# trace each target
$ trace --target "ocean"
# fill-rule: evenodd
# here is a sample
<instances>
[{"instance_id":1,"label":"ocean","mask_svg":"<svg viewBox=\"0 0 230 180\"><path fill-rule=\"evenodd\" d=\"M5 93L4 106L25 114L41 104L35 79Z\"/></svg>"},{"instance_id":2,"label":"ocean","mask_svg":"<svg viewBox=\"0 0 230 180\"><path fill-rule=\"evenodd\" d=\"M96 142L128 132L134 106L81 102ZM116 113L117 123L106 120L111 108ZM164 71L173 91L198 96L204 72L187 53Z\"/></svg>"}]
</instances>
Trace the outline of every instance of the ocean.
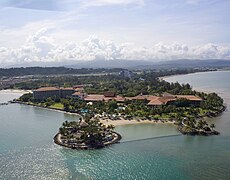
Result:
<instances>
[{"instance_id":1,"label":"ocean","mask_svg":"<svg viewBox=\"0 0 230 180\"><path fill-rule=\"evenodd\" d=\"M220 116L207 120L211 123L216 123L216 129L222 133L218 136L203 137L199 136L184 136L179 133L174 125L166 124L153 124L131 125L117 126L116 131L120 133L123 138L121 142L102 149L96 150L79 151L61 147L53 143L53 138L64 120L77 120L78 116L63 113L19 104L0 105L0 179L24 179L84 179L98 179L105 180L118 179L131 180L135 179L164 180L206 179L210 180L215 179L226 180L230 179L230 113L228 109ZM190 83L196 90L210 91L214 91L224 98L226 106L230 106L230 71L219 71L217 72L211 72L199 73L169 77L164 79L170 82ZM0 91L0 102L4 102L11 99L16 98L19 94Z\"/></svg>"}]
</instances>

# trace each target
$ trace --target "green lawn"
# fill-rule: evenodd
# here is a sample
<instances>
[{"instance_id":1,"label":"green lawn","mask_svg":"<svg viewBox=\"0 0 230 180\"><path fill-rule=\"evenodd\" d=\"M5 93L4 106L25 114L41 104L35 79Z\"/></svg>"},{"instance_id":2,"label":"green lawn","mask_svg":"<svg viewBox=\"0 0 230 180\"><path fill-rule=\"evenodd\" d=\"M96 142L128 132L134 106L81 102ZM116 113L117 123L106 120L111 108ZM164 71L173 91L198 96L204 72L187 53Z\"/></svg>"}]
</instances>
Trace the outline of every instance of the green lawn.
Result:
<instances>
[{"instance_id":1,"label":"green lawn","mask_svg":"<svg viewBox=\"0 0 230 180\"><path fill-rule=\"evenodd\" d=\"M60 109L64 109L64 108L63 104L60 103L56 103L50 106L52 108Z\"/></svg>"}]
</instances>

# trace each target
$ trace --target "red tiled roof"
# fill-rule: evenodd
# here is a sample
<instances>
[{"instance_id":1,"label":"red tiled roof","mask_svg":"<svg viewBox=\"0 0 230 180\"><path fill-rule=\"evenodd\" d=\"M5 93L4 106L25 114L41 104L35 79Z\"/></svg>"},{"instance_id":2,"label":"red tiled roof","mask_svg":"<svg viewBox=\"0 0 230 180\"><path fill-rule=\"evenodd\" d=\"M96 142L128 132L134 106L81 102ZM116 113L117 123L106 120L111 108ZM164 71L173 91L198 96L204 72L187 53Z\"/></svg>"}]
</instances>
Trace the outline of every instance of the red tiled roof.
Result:
<instances>
[{"instance_id":1,"label":"red tiled roof","mask_svg":"<svg viewBox=\"0 0 230 180\"><path fill-rule=\"evenodd\" d=\"M86 101L103 101L104 97L104 95L92 94L91 95L87 95L84 99Z\"/></svg>"},{"instance_id":2,"label":"red tiled roof","mask_svg":"<svg viewBox=\"0 0 230 180\"><path fill-rule=\"evenodd\" d=\"M202 98L198 97L199 96L189 95L175 95L175 97L179 98L183 98L193 101L202 101Z\"/></svg>"},{"instance_id":3,"label":"red tiled roof","mask_svg":"<svg viewBox=\"0 0 230 180\"><path fill-rule=\"evenodd\" d=\"M171 101L174 101L179 98L185 98L192 101L199 101L203 100L199 97L192 95L177 95L161 97L150 95L140 95L133 97L124 97L120 96L110 97L105 97L104 95L92 94L91 95L87 95L84 99L84 100L89 101L106 101L106 102L110 100L114 100L118 102L123 102L127 99L128 100L145 100L145 99L149 101L148 105L161 105L166 104ZM73 94L77 94L81 92L77 92Z\"/></svg>"},{"instance_id":4,"label":"red tiled roof","mask_svg":"<svg viewBox=\"0 0 230 180\"><path fill-rule=\"evenodd\" d=\"M149 95L147 99L151 101L152 100L154 100L160 97L157 96Z\"/></svg>"},{"instance_id":5,"label":"red tiled roof","mask_svg":"<svg viewBox=\"0 0 230 180\"><path fill-rule=\"evenodd\" d=\"M125 98L121 96L117 96L113 99L116 100L118 102L124 102L125 100Z\"/></svg>"},{"instance_id":6,"label":"red tiled roof","mask_svg":"<svg viewBox=\"0 0 230 180\"><path fill-rule=\"evenodd\" d=\"M153 100L152 100L147 104L150 105L160 105L165 104L158 98Z\"/></svg>"},{"instance_id":7,"label":"red tiled roof","mask_svg":"<svg viewBox=\"0 0 230 180\"><path fill-rule=\"evenodd\" d=\"M84 91L84 88L82 87L77 87L79 88L75 88L75 91Z\"/></svg>"},{"instance_id":8,"label":"red tiled roof","mask_svg":"<svg viewBox=\"0 0 230 180\"><path fill-rule=\"evenodd\" d=\"M165 92L161 95L164 97L173 97L174 95L170 93L166 92Z\"/></svg>"},{"instance_id":9,"label":"red tiled roof","mask_svg":"<svg viewBox=\"0 0 230 180\"><path fill-rule=\"evenodd\" d=\"M149 105L160 105L167 104L167 102L176 100L176 98L168 97L156 97L156 98L151 100L148 104Z\"/></svg>"},{"instance_id":10,"label":"red tiled roof","mask_svg":"<svg viewBox=\"0 0 230 180\"><path fill-rule=\"evenodd\" d=\"M139 96L131 97L125 97L126 99L131 100L145 100L146 99L150 101L159 97L151 95L137 95Z\"/></svg>"},{"instance_id":11,"label":"red tiled roof","mask_svg":"<svg viewBox=\"0 0 230 180\"><path fill-rule=\"evenodd\" d=\"M110 100L114 100L118 102L124 102L125 100L125 98L121 96L110 97L106 97L103 95L93 94L89 94L91 95L87 95L84 99L86 101L106 101L106 102ZM73 96L75 94L74 92Z\"/></svg>"},{"instance_id":12,"label":"red tiled roof","mask_svg":"<svg viewBox=\"0 0 230 180\"><path fill-rule=\"evenodd\" d=\"M176 99L183 98L187 99L191 101L202 101L202 98L192 95L174 95L174 97L167 96L163 97L158 97L154 99L150 100L151 101L147 104L150 105L161 105L166 104L171 101L175 101Z\"/></svg>"},{"instance_id":13,"label":"red tiled roof","mask_svg":"<svg viewBox=\"0 0 230 180\"><path fill-rule=\"evenodd\" d=\"M148 99L148 95L140 95L133 97L133 100L143 100Z\"/></svg>"},{"instance_id":14,"label":"red tiled roof","mask_svg":"<svg viewBox=\"0 0 230 180\"><path fill-rule=\"evenodd\" d=\"M59 88L53 87L44 87L40 88L34 91L50 91L59 90Z\"/></svg>"},{"instance_id":15,"label":"red tiled roof","mask_svg":"<svg viewBox=\"0 0 230 180\"><path fill-rule=\"evenodd\" d=\"M62 87L59 89L64 90L74 90L74 89L70 87L66 88Z\"/></svg>"},{"instance_id":16,"label":"red tiled roof","mask_svg":"<svg viewBox=\"0 0 230 180\"><path fill-rule=\"evenodd\" d=\"M116 95L116 93L114 92L105 92L104 95L106 97L115 97Z\"/></svg>"},{"instance_id":17,"label":"red tiled roof","mask_svg":"<svg viewBox=\"0 0 230 180\"><path fill-rule=\"evenodd\" d=\"M79 96L83 94L82 92L76 92L71 95L76 96L74 95Z\"/></svg>"}]
</instances>

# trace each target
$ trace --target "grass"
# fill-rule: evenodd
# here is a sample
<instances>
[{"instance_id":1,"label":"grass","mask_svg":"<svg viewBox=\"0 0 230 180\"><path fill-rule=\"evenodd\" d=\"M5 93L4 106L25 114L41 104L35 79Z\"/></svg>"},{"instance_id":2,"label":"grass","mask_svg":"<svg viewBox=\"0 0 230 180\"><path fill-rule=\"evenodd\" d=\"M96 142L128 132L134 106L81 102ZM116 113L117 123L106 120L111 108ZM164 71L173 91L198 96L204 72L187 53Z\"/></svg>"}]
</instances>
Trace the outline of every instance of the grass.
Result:
<instances>
[{"instance_id":1,"label":"grass","mask_svg":"<svg viewBox=\"0 0 230 180\"><path fill-rule=\"evenodd\" d=\"M60 109L64 109L64 105L60 103L56 103L52 105L51 104L50 108Z\"/></svg>"}]
</instances>

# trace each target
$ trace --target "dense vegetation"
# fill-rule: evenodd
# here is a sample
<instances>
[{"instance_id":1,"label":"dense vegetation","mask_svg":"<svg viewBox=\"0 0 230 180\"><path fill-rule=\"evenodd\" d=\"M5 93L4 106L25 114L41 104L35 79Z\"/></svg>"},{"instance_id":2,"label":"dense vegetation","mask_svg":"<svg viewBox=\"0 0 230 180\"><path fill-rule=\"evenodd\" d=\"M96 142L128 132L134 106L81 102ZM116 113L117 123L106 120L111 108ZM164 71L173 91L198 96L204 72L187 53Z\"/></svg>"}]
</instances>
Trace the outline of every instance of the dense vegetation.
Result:
<instances>
[{"instance_id":1,"label":"dense vegetation","mask_svg":"<svg viewBox=\"0 0 230 180\"><path fill-rule=\"evenodd\" d=\"M117 72L121 71L121 68L108 69L104 68L92 69L94 68L85 68L77 69L62 67L21 67L19 68L14 68L4 69L0 69L0 77L4 77L2 76L9 77L17 76L34 75L57 75L76 74L89 74L106 73Z\"/></svg>"},{"instance_id":2,"label":"dense vegetation","mask_svg":"<svg viewBox=\"0 0 230 180\"><path fill-rule=\"evenodd\" d=\"M61 145L72 148L80 149L99 148L103 147L107 144L109 144L117 142L120 138L120 137L117 133L113 132L114 127L115 126L111 125L106 126L98 120L94 119L93 121L90 117L85 116L87 117L84 117L84 121L80 120L79 122L74 121L72 122L65 121L62 125L59 130L60 139L58 140L56 137L56 142Z\"/></svg>"},{"instance_id":3,"label":"dense vegetation","mask_svg":"<svg viewBox=\"0 0 230 180\"><path fill-rule=\"evenodd\" d=\"M185 99L178 99L174 104L168 105L154 106L152 107L147 105L148 101L146 100L130 100L123 103L118 103L115 101L110 101L106 102L102 101L99 102L89 103L79 99L69 98L65 99L49 98L45 99L47 100L37 101L34 100L32 94L24 94L21 98L20 96L20 101L39 106L44 107L59 109L69 112L78 113L84 115L89 115L96 118L107 118L115 120L124 119L130 120L133 119L141 120L166 121L173 121L179 126L183 125L184 128L183 131L190 132L194 134L194 129L201 129L208 130L215 127L215 125L211 125L209 128L207 121L201 120L202 117L209 116L209 117L216 116L224 110L223 99L219 97L216 93L206 94L201 92L200 94L204 100L199 106L195 106L191 104Z\"/></svg>"},{"instance_id":4,"label":"dense vegetation","mask_svg":"<svg viewBox=\"0 0 230 180\"><path fill-rule=\"evenodd\" d=\"M159 77L171 74L178 73L177 69L176 71L161 71L157 72L151 71L146 71L134 74L130 78L118 75L89 76L79 77L68 76L62 77L45 78L34 82L38 87L51 85L64 86L68 87L77 84L92 84L89 86L85 87L85 91L90 94L95 93L103 94L104 92L111 91L115 92L120 95L127 96L135 96L141 94L157 95L161 96L163 92L168 92L173 94L194 95L201 97L204 101L199 105L193 105L187 100L182 98L169 105L153 106L147 106L148 100L138 100L126 101L123 103L118 103L115 101L103 102L105 101L97 102L91 104L79 99L68 98L64 99L53 97L48 98L44 100L36 101L33 98L32 94L26 94L20 97L20 101L26 102L34 105L64 110L70 112L76 112L82 114L89 114L96 117L108 117L111 119L118 119L122 118L127 119L137 119L160 120L165 120L174 121L179 125L189 122L187 127L186 125L186 130L191 130L194 128L200 128L201 126L198 122L193 120L208 116L215 116L224 110L223 99L215 93L206 94L206 93L194 91L189 84L170 83L160 79ZM202 128L206 128L207 121L199 121L204 123L203 124ZM184 73L189 71L179 71ZM182 121L186 118L186 121Z\"/></svg>"},{"instance_id":5,"label":"dense vegetation","mask_svg":"<svg viewBox=\"0 0 230 180\"><path fill-rule=\"evenodd\" d=\"M50 76L37 77L34 80L15 84L15 88L24 89L35 89L41 87L48 86L67 87L71 87L78 84L89 84L93 85L85 88L87 93L95 94L99 93L102 94L107 91L112 91L125 96L134 96L141 93L144 94L158 94L166 91L170 92L174 94L193 94L190 85L186 84L187 85L181 85L178 83L171 83L158 80L159 77L171 75L176 74L184 74L199 71L192 69L190 70L181 70L155 71L143 71L133 74L131 78L125 77L118 74L95 76L70 76L72 75L64 76L54 76L50 77Z\"/></svg>"}]
</instances>

